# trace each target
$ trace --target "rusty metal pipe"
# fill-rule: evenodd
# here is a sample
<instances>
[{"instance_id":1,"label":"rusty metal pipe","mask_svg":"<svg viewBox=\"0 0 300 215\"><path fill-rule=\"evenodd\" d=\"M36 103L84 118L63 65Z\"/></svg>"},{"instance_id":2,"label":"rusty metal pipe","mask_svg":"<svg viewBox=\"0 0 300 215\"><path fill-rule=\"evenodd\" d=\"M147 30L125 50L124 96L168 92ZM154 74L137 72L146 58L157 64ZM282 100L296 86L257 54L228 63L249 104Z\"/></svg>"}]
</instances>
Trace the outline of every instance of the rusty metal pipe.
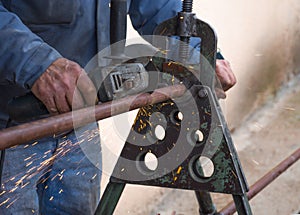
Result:
<instances>
[{"instance_id":1,"label":"rusty metal pipe","mask_svg":"<svg viewBox=\"0 0 300 215\"><path fill-rule=\"evenodd\" d=\"M261 178L254 184L250 187L249 191L247 194L249 200L251 199L279 176L285 171L293 164L300 159L300 148L297 150L284 160L275 167ZM221 215L232 215L236 210L234 202L231 202L226 206L218 213Z\"/></svg>"},{"instance_id":2,"label":"rusty metal pipe","mask_svg":"<svg viewBox=\"0 0 300 215\"><path fill-rule=\"evenodd\" d=\"M116 100L74 111L43 119L4 129L0 131L0 150L31 141L61 133L84 125L93 122L136 109L139 108L165 101L171 98L175 98L183 95L186 90L185 85L175 85L169 87L161 88L156 90L152 93L143 93Z\"/></svg>"}]
</instances>

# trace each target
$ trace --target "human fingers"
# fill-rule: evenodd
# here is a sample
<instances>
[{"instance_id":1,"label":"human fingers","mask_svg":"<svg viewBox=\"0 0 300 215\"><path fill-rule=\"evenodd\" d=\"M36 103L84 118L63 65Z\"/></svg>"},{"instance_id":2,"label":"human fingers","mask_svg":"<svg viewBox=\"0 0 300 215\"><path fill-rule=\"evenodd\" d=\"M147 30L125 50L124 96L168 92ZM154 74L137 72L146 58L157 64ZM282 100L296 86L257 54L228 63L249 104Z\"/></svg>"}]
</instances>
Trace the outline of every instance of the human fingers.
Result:
<instances>
[{"instance_id":1,"label":"human fingers","mask_svg":"<svg viewBox=\"0 0 300 215\"><path fill-rule=\"evenodd\" d=\"M230 63L226 60L217 60L216 65L216 74L221 84L224 91L226 91L228 90L235 85L237 81L235 76L231 68Z\"/></svg>"},{"instance_id":2,"label":"human fingers","mask_svg":"<svg viewBox=\"0 0 300 215\"><path fill-rule=\"evenodd\" d=\"M81 73L77 81L77 88L80 92L85 102L88 106L95 105L95 104L97 101L97 91L93 83L83 69L82 68Z\"/></svg>"},{"instance_id":3,"label":"human fingers","mask_svg":"<svg viewBox=\"0 0 300 215\"><path fill-rule=\"evenodd\" d=\"M72 107L70 106L65 94L64 93L59 95L55 94L54 97L54 99L57 109L60 114L63 113L65 113L71 111Z\"/></svg>"},{"instance_id":4,"label":"human fingers","mask_svg":"<svg viewBox=\"0 0 300 215\"><path fill-rule=\"evenodd\" d=\"M31 89L34 95L43 102L50 114L64 113L71 110L72 103L65 96L69 94L75 89L77 77L78 77L80 73L81 67L77 64L64 58L59 58L51 64L41 76L36 80Z\"/></svg>"},{"instance_id":5,"label":"human fingers","mask_svg":"<svg viewBox=\"0 0 300 215\"><path fill-rule=\"evenodd\" d=\"M84 100L81 95L81 94L77 88L75 87L73 92L75 93L68 93L66 96L69 104L72 104L72 109L75 110L82 108L85 106L84 101Z\"/></svg>"},{"instance_id":6,"label":"human fingers","mask_svg":"<svg viewBox=\"0 0 300 215\"><path fill-rule=\"evenodd\" d=\"M48 111L51 115L55 115L59 114L58 107L57 109L56 103L54 97L49 97L46 99L40 98L40 99L43 103L47 109Z\"/></svg>"},{"instance_id":7,"label":"human fingers","mask_svg":"<svg viewBox=\"0 0 300 215\"><path fill-rule=\"evenodd\" d=\"M50 75L49 74L50 71L47 69L36 81L33 85L31 89L32 93L43 103L48 111L51 115L54 115L59 113L54 97L52 89L47 84L47 83L52 81L52 79Z\"/></svg>"},{"instance_id":8,"label":"human fingers","mask_svg":"<svg viewBox=\"0 0 300 215\"><path fill-rule=\"evenodd\" d=\"M215 92L217 96L217 98L221 99L225 99L226 98L226 94L224 90L220 88L216 87L215 90Z\"/></svg>"}]
</instances>

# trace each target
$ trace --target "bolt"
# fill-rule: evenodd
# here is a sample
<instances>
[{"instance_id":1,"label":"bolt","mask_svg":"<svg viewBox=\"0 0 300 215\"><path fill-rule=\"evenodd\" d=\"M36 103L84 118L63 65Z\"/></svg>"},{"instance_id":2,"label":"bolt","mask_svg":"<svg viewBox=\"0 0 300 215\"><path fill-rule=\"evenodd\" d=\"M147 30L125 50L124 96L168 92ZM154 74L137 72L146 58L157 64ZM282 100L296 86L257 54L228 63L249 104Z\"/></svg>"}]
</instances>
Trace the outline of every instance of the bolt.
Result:
<instances>
[{"instance_id":1,"label":"bolt","mask_svg":"<svg viewBox=\"0 0 300 215\"><path fill-rule=\"evenodd\" d=\"M187 12L191 13L192 11L193 4L193 0L184 0L182 4L182 12Z\"/></svg>"},{"instance_id":2,"label":"bolt","mask_svg":"<svg viewBox=\"0 0 300 215\"><path fill-rule=\"evenodd\" d=\"M201 98L206 98L208 95L208 93L206 89L205 88L201 88L198 92L198 96Z\"/></svg>"},{"instance_id":3,"label":"bolt","mask_svg":"<svg viewBox=\"0 0 300 215\"><path fill-rule=\"evenodd\" d=\"M134 86L134 81L132 80L128 80L124 82L124 86L126 90L132 89Z\"/></svg>"}]
</instances>

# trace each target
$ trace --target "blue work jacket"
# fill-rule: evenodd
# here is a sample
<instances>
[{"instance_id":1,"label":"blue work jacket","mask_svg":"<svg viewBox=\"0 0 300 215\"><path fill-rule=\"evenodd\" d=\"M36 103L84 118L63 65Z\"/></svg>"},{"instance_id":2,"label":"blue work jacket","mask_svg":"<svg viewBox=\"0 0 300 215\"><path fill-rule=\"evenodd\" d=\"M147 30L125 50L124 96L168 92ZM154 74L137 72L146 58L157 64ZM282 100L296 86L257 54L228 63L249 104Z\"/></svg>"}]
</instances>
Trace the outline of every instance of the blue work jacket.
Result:
<instances>
[{"instance_id":1,"label":"blue work jacket","mask_svg":"<svg viewBox=\"0 0 300 215\"><path fill-rule=\"evenodd\" d=\"M109 4L110 0L9 0L0 0L0 128L4 128L8 119L7 110L7 102L16 96L24 94L30 90L33 84L42 73L59 57L64 57L79 63L83 68L96 53L109 45L109 19L110 15ZM156 26L163 21L176 15L177 12L181 10L181 0L132 0L128 2L128 12L131 18L134 28L142 35L150 35Z\"/></svg>"}]
</instances>

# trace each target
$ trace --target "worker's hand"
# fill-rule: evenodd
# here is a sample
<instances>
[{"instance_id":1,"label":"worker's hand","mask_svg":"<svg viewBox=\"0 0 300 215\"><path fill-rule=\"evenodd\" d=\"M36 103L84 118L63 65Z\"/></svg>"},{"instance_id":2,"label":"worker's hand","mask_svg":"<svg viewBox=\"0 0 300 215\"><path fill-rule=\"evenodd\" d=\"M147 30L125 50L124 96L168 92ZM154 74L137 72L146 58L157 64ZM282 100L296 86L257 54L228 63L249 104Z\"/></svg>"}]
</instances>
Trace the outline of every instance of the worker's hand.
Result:
<instances>
[{"instance_id":1,"label":"worker's hand","mask_svg":"<svg viewBox=\"0 0 300 215\"><path fill-rule=\"evenodd\" d=\"M226 60L217 60L216 63L216 72L217 78L220 83L221 87L216 86L215 90L218 97L223 99L226 98L226 94L225 92L235 85L237 81L235 76L228 61Z\"/></svg>"},{"instance_id":2,"label":"worker's hand","mask_svg":"<svg viewBox=\"0 0 300 215\"><path fill-rule=\"evenodd\" d=\"M81 108L87 105L94 105L96 101L96 90L92 82L87 75L83 69L76 63L67 59L63 58L59 58L51 64L43 74L37 79L33 85L32 90L33 94L44 103L50 114L64 113L72 110Z\"/></svg>"}]
</instances>

